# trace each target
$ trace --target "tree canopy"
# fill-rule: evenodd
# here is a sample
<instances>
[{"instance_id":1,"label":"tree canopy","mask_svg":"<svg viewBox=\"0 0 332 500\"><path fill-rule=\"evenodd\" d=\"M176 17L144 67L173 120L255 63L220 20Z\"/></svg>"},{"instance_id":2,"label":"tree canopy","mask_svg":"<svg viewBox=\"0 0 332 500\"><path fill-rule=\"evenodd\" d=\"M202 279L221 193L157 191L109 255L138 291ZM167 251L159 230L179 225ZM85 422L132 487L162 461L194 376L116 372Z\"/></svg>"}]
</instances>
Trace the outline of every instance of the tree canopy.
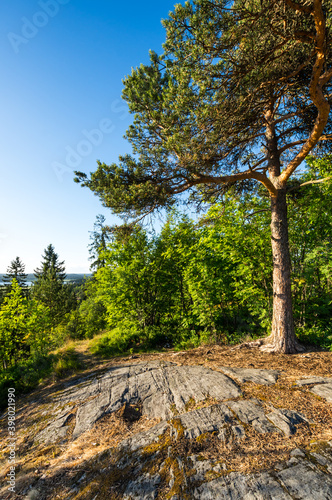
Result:
<instances>
[{"instance_id":1,"label":"tree canopy","mask_svg":"<svg viewBox=\"0 0 332 500\"><path fill-rule=\"evenodd\" d=\"M134 122L127 132L126 137L132 145L134 155L121 156L118 164L107 165L99 162L96 172L92 173L90 180L84 173L78 173L76 180L89 187L113 212L127 216L138 216L162 206L174 204L176 195L190 189L193 200L199 201L220 195L231 184L240 180L244 186L251 179L261 182L272 195L286 181L307 155L317 145L321 153L329 147L330 127L328 121L332 74L330 36L332 3L328 1L295 2L286 0L260 2L256 0L218 1L196 0L176 7L164 24L167 33L162 56L151 52L151 65L142 65L125 79L123 95L134 115Z\"/></svg>"}]
</instances>

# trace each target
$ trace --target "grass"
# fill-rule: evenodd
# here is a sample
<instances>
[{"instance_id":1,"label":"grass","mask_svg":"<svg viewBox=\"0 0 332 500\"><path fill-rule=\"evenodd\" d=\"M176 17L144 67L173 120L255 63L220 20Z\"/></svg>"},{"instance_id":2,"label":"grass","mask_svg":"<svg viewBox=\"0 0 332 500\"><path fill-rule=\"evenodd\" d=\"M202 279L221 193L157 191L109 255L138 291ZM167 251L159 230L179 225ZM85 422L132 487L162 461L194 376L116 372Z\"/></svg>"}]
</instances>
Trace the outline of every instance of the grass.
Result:
<instances>
[{"instance_id":1,"label":"grass","mask_svg":"<svg viewBox=\"0 0 332 500\"><path fill-rule=\"evenodd\" d=\"M29 359L5 370L1 371L0 376L0 410L7 408L8 388L15 388L15 392L16 396L27 393L34 389L40 384L52 377L59 379L66 377L73 373L77 372L84 368L79 356L75 349L75 345L71 343L47 355L35 355Z\"/></svg>"}]
</instances>

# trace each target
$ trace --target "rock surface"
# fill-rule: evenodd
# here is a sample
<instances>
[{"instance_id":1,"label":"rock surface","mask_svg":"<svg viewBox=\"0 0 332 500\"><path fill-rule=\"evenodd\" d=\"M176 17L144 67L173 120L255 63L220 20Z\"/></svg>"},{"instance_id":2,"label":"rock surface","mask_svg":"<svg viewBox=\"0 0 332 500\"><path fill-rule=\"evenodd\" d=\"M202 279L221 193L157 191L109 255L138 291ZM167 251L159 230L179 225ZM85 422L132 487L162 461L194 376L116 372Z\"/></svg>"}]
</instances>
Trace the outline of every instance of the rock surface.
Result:
<instances>
[{"instance_id":1,"label":"rock surface","mask_svg":"<svg viewBox=\"0 0 332 500\"><path fill-rule=\"evenodd\" d=\"M207 432L212 432L216 431L219 433L222 428L226 427L226 424L230 424L234 423L234 416L227 406L224 403L219 405L215 405L189 412L177 418L183 428L184 435L185 437L194 439ZM174 427L174 432L175 438L177 438L178 432L176 427Z\"/></svg>"},{"instance_id":2,"label":"rock surface","mask_svg":"<svg viewBox=\"0 0 332 500\"><path fill-rule=\"evenodd\" d=\"M332 467L332 455L330 449L325 450L324 455L315 453L308 456L300 450L294 450L293 457L287 462L280 465L277 471L270 472L266 471L254 474L246 474L231 472L226 475L223 465L212 460L204 460L195 455L187 457L187 468L181 460L177 459L175 469L171 467L170 471L170 487L173 488L175 481L175 476L181 474L186 481L186 489L190 498L202 500L240 500L247 499L253 500L306 500L310 499L325 500L332 498L332 477L330 471ZM127 500L149 500L154 498L155 488L158 483L158 474L149 477L144 473L135 481L130 481L123 498ZM171 497L181 499L186 498L180 493ZM317 462L322 467L316 466ZM213 475L218 476L214 480ZM185 470L189 472L187 476Z\"/></svg>"},{"instance_id":3,"label":"rock surface","mask_svg":"<svg viewBox=\"0 0 332 500\"><path fill-rule=\"evenodd\" d=\"M258 400L249 400L247 401L228 401L224 403L209 406L188 412L180 416L175 417L168 422L164 421L146 431L137 434L121 442L119 446L132 452L145 448L158 441L165 432L169 431L171 437L177 440L180 434L187 439L196 439L209 433L214 434L223 442L236 439L242 439L245 435L245 430L241 424L251 425L257 431L261 433L275 432L289 436L296 432L296 426L304 422L310 423L304 416L294 411L277 409L270 407L273 411L264 411Z\"/></svg>"},{"instance_id":4,"label":"rock surface","mask_svg":"<svg viewBox=\"0 0 332 500\"><path fill-rule=\"evenodd\" d=\"M51 448L64 447L66 443L82 436L73 446L83 446L86 435L98 440L93 434L100 424L94 426L102 416L117 412L108 422L113 426L114 422L127 432L125 439L120 435L115 442L83 464L80 471L74 466L70 471L70 484L60 498L78 498L97 499L99 495L81 492L95 483L95 471L99 471L101 485L108 480L103 498L116 498L128 500L152 500L165 497L175 500L190 498L202 500L228 499L233 500L301 500L332 500L332 442L320 442L307 447L299 443L300 435L311 435L316 423L305 416L307 405L300 406L302 413L286 408L275 407L263 396L272 389L256 388L242 391L237 384L248 382L268 386L276 383L280 373L274 370L260 370L236 368L220 368L224 373L200 366L180 366L174 363L156 361L119 366L72 383L49 399L43 411L43 429L36 431L35 445L52 444ZM301 388L308 386L309 390L325 399L327 403L320 401L325 410L332 400L332 377L312 377L298 381L294 390L317 403L317 399ZM265 445L291 443L284 461L274 460L273 471L269 457L263 468L261 460L265 460ZM38 468L35 472L35 480L30 486L39 491L41 500L46 500L48 493L54 486L46 474L39 475ZM257 466L244 469L240 461L253 451L255 458L258 447L261 453ZM132 429L144 429L148 418L160 418L160 422L146 431L132 433ZM60 486L63 476L68 473L67 464L61 462L57 479ZM243 470L259 470L246 475ZM259 399L249 398L249 394L256 394ZM140 415L147 417L140 425ZM28 488L19 499L29 493Z\"/></svg>"},{"instance_id":5,"label":"rock surface","mask_svg":"<svg viewBox=\"0 0 332 500\"><path fill-rule=\"evenodd\" d=\"M332 377L311 377L309 378L303 379L296 382L297 386L315 385L311 388L311 392L325 399L327 402L332 403Z\"/></svg>"},{"instance_id":6,"label":"rock surface","mask_svg":"<svg viewBox=\"0 0 332 500\"><path fill-rule=\"evenodd\" d=\"M80 387L71 387L65 390L56 397L60 404L75 403L78 407L73 437L75 439L87 430L91 429L97 420L104 415L118 410L126 403L131 404L142 403L142 414L152 418L160 418L165 420L173 416L174 411L181 413L185 410L186 405L190 400L201 401L209 396L219 401L235 398L241 395L241 391L233 380L223 374L201 366L178 366L173 363L156 363L150 362L116 368L111 370L98 379L81 382ZM43 440L53 442L53 424L43 432ZM61 431L65 434L65 428Z\"/></svg>"},{"instance_id":7,"label":"rock surface","mask_svg":"<svg viewBox=\"0 0 332 500\"><path fill-rule=\"evenodd\" d=\"M311 391L315 394L325 399L327 402L332 403L332 383L328 383L330 384L326 384L318 385L314 386Z\"/></svg>"},{"instance_id":8,"label":"rock surface","mask_svg":"<svg viewBox=\"0 0 332 500\"><path fill-rule=\"evenodd\" d=\"M332 383L332 379L328 377L307 377L307 378L297 381L296 384L298 386L304 386L308 385L319 384Z\"/></svg>"},{"instance_id":9,"label":"rock surface","mask_svg":"<svg viewBox=\"0 0 332 500\"><path fill-rule=\"evenodd\" d=\"M286 468L282 471L273 475L266 472L255 474L245 475L238 473L232 473L225 477L221 477L212 481L204 483L194 490L194 498L201 500L241 500L245 499L256 500L292 500L295 498L298 500L327 500L332 498L332 479L330 475L322 472L311 463L305 460L295 461L294 465Z\"/></svg>"},{"instance_id":10,"label":"rock surface","mask_svg":"<svg viewBox=\"0 0 332 500\"><path fill-rule=\"evenodd\" d=\"M240 368L220 367L220 370L230 377L234 379L240 383L249 382L247 381L253 382L257 384L268 385L272 385L276 383L279 375L279 372L275 370L251 369L244 368Z\"/></svg>"}]
</instances>

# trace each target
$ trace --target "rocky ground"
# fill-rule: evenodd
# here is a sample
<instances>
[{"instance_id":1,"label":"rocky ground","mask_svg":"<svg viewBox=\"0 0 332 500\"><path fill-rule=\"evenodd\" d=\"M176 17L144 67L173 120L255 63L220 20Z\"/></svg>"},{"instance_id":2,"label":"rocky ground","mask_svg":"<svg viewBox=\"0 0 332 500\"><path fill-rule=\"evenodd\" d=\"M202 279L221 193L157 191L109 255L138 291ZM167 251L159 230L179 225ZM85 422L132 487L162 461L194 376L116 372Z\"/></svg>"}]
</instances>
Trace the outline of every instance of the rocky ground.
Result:
<instances>
[{"instance_id":1,"label":"rocky ground","mask_svg":"<svg viewBox=\"0 0 332 500\"><path fill-rule=\"evenodd\" d=\"M19 400L17 407L17 453L15 494L8 491L5 480L8 471L7 415L1 415L1 437L3 444L0 466L2 470L0 499L99 499L212 499L332 499L332 353L316 351L289 356L263 353L256 349L212 346L179 353L169 352L119 358L99 364L90 358L86 359L87 370L60 383L56 381Z\"/></svg>"}]
</instances>

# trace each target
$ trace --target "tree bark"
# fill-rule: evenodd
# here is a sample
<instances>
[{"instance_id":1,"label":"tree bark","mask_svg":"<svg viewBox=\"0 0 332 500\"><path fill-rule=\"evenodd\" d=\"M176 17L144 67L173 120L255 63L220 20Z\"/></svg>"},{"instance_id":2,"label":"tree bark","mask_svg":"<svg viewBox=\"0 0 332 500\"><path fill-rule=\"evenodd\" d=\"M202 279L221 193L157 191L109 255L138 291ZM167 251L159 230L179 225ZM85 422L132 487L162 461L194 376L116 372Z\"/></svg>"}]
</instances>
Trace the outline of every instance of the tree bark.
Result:
<instances>
[{"instance_id":1,"label":"tree bark","mask_svg":"<svg viewBox=\"0 0 332 500\"><path fill-rule=\"evenodd\" d=\"M295 335L292 308L291 279L291 264L289 248L287 211L286 189L278 189L276 196L271 197L271 237L273 261L273 310L272 333L268 340L271 345L269 350L288 354L298 352L299 346Z\"/></svg>"}]
</instances>

